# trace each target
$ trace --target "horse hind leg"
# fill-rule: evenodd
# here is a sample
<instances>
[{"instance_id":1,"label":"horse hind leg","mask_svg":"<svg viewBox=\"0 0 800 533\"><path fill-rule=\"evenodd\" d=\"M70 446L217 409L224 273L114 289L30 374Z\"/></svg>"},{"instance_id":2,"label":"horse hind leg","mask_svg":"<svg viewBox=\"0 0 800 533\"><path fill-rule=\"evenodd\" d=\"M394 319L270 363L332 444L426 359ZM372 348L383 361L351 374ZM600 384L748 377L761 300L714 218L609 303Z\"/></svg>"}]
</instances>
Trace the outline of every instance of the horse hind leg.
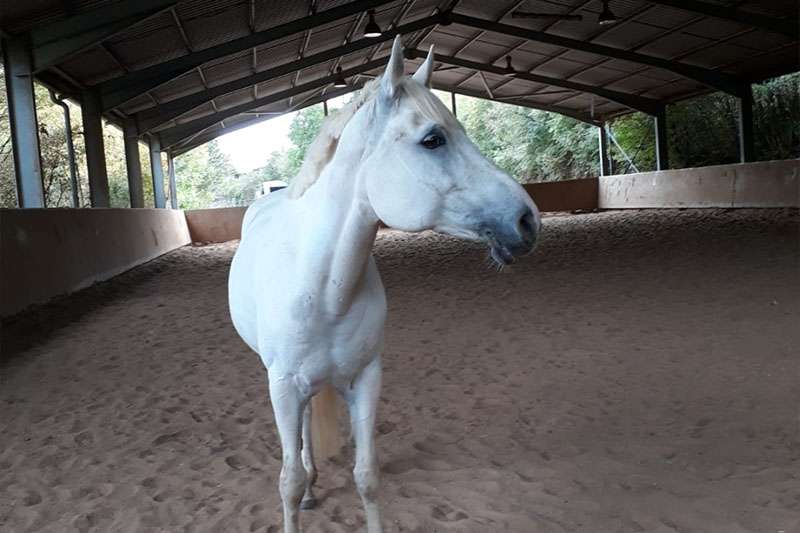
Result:
<instances>
[{"instance_id":1,"label":"horse hind leg","mask_svg":"<svg viewBox=\"0 0 800 533\"><path fill-rule=\"evenodd\" d=\"M284 524L284 533L299 533L299 508L306 486L306 472L301 459L301 437L303 412L308 399L303 396L291 378L283 377L274 377L269 375L270 397L281 442L283 463L280 475L279 487L283 506Z\"/></svg>"},{"instance_id":2,"label":"horse hind leg","mask_svg":"<svg viewBox=\"0 0 800 533\"><path fill-rule=\"evenodd\" d=\"M302 460L306 473L305 490L299 507L304 510L313 509L316 505L316 499L313 493L313 486L317 479L317 472L314 460L312 439L311 434L312 406L312 402L309 402L304 411L302 431Z\"/></svg>"}]
</instances>

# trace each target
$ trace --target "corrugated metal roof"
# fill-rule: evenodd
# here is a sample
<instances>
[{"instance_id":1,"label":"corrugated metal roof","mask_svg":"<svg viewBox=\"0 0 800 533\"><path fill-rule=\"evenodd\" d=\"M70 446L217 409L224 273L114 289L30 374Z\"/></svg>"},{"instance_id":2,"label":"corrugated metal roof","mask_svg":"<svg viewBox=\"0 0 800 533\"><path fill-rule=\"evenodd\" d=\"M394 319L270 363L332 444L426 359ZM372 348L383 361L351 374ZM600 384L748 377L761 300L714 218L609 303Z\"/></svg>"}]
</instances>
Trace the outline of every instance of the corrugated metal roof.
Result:
<instances>
[{"instance_id":1,"label":"corrugated metal roof","mask_svg":"<svg viewBox=\"0 0 800 533\"><path fill-rule=\"evenodd\" d=\"M336 65L349 70L388 54L389 40L347 53L330 54L349 40L361 42L365 18L360 11L329 20L307 31L302 29L262 44L239 46L248 36L271 29L275 36L282 26L309 17L309 1L259 0L178 0L171 11L165 10L61 61L48 75L48 80L64 79L64 91L94 86L105 82L124 86L141 73L174 66L178 58L190 58L203 49L214 53L192 68L182 70L154 85L146 83L148 94L132 95L114 110L120 116L148 112L151 117L156 104L179 103L205 90L259 75L243 87L238 83L172 117L168 112L156 129L164 130L212 115L225 119L226 128L255 120L250 112L230 117L225 110L325 78L333 72ZM601 0L461 0L455 3L455 13L558 36L698 67L711 73L723 72L745 81L798 70L798 42L785 34L748 24L748 20L727 20L673 7L654 0L610 0L610 7L623 20L609 27L597 24ZM405 35L405 42L421 49L433 42L439 55L504 68L506 55L511 55L515 69L553 78L669 102L713 90L695 79L670 70L589 50L575 50L555 42L546 42L460 24L437 24ZM605 119L631 110L619 102L562 86L554 80L546 84L486 73L484 77L495 97L511 103L553 106L566 112ZM0 28L11 36L103 7L121 5L132 0L89 0L69 2L75 11L68 15L58 0L29 0L25 2L1 2ZM382 28L394 23L402 25L431 16L436 8L452 5L453 0L395 0L376 3L376 17ZM782 19L798 20L797 0L697 0L704 3ZM437 87L489 96L482 80L472 69L442 61L433 77ZM289 111L325 89L321 87L257 107L259 112ZM512 17L515 8L529 12L582 15L582 21L547 20ZM318 13L354 4L352 0L318 0L315 5ZM192 134L192 144L225 130L218 125ZM315 59L297 70L292 69L300 57ZM230 42L237 46L216 57L218 48ZM263 72L281 71L275 79L266 79ZM381 69L375 68L362 74L374 77Z\"/></svg>"}]
</instances>

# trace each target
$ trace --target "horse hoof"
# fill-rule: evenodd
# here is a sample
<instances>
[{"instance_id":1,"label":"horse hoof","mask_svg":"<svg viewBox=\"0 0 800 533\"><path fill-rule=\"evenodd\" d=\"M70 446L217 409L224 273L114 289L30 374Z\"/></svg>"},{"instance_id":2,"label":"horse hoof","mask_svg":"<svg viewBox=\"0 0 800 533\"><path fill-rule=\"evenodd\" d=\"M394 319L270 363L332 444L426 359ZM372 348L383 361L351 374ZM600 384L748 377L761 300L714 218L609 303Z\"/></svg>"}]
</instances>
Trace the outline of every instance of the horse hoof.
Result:
<instances>
[{"instance_id":1,"label":"horse hoof","mask_svg":"<svg viewBox=\"0 0 800 533\"><path fill-rule=\"evenodd\" d=\"M311 497L312 498L305 498L301 500L300 507L301 510L308 510L312 509L316 507L317 502L315 498Z\"/></svg>"}]
</instances>

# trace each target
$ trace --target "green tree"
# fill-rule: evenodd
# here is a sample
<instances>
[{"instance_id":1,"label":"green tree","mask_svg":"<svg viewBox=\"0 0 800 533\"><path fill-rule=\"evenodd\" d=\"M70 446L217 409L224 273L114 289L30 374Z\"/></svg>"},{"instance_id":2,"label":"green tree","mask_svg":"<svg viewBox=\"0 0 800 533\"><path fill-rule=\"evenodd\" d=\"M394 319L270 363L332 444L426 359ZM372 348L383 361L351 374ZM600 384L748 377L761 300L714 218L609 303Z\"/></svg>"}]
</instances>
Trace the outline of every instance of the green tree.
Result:
<instances>
[{"instance_id":1,"label":"green tree","mask_svg":"<svg viewBox=\"0 0 800 533\"><path fill-rule=\"evenodd\" d=\"M105 122L103 130L104 136L104 147L107 155L106 160L106 168L109 184L109 199L110 207L117 208L130 207L130 201L127 174L127 167L124 155L124 140L121 130ZM114 157L109 157L110 154L114 154Z\"/></svg>"},{"instance_id":2,"label":"green tree","mask_svg":"<svg viewBox=\"0 0 800 533\"><path fill-rule=\"evenodd\" d=\"M597 173L597 134L593 127L563 116L496 102L459 96L457 102L458 115L471 139L475 142L481 152L520 182L547 181L585 177Z\"/></svg>"},{"instance_id":3,"label":"green tree","mask_svg":"<svg viewBox=\"0 0 800 533\"><path fill-rule=\"evenodd\" d=\"M0 208L12 208L17 206L15 179L14 174L14 166L9 119L9 109L6 103L6 94L5 77L3 65L0 63Z\"/></svg>"},{"instance_id":4,"label":"green tree","mask_svg":"<svg viewBox=\"0 0 800 533\"><path fill-rule=\"evenodd\" d=\"M597 128L563 116L459 95L457 101L458 114L467 132L484 154L519 181L545 181L593 176L598 173ZM273 180L291 181L298 172L309 146L317 134L324 118L322 106L318 105L296 112L289 129L290 149L272 152L264 166L240 175L215 140L175 159L179 205L182 209L249 204L256 197L262 182ZM731 96L715 93L669 105L668 126L671 165L676 168L738 162L736 101ZM800 158L800 74L792 74L754 85L754 122L758 160ZM46 88L35 84L45 202L50 208L71 206L71 189L62 109L51 102ZM633 172L622 150L640 171L655 169L653 118L635 112L614 120L611 128L621 149L612 144L611 152L620 172ZM130 205L122 136L116 127L105 125L104 135L111 205L118 208ZM3 70L0 64L0 207L16 207L16 191ZM90 205L80 107L69 102L78 171L81 208ZM152 174L147 148L139 145L146 206L153 206ZM439 93L439 97L449 106L449 95ZM161 162L166 173L166 161Z\"/></svg>"},{"instance_id":5,"label":"green tree","mask_svg":"<svg viewBox=\"0 0 800 533\"><path fill-rule=\"evenodd\" d=\"M286 167L280 170L284 173L284 180L289 181L298 173L306 154L307 149L316 137L324 119L324 111L322 105L315 105L302 110L296 113L290 125L288 136L294 145L288 149L286 157Z\"/></svg>"},{"instance_id":6,"label":"green tree","mask_svg":"<svg viewBox=\"0 0 800 533\"><path fill-rule=\"evenodd\" d=\"M674 168L683 168L734 163L739 161L738 142L738 109L736 99L728 94L713 93L672 104L668 107L668 125L670 165ZM800 73L768 80L753 86L754 100L754 128L757 160L789 159L800 157ZM618 142L640 171L655 170L654 130L652 118L636 112L619 118L612 122L612 129ZM614 146L611 151L622 173L633 171L618 148Z\"/></svg>"},{"instance_id":7,"label":"green tree","mask_svg":"<svg viewBox=\"0 0 800 533\"><path fill-rule=\"evenodd\" d=\"M246 205L252 202L263 180L254 173L238 174L228 156L220 148L217 140L213 140L187 153L175 158L176 187L179 207L183 209L195 209L213 207L224 207Z\"/></svg>"},{"instance_id":8,"label":"green tree","mask_svg":"<svg viewBox=\"0 0 800 533\"><path fill-rule=\"evenodd\" d=\"M208 155L208 143L175 158L175 165L177 196L180 209L195 209L209 207L214 201L214 176L209 164Z\"/></svg>"},{"instance_id":9,"label":"green tree","mask_svg":"<svg viewBox=\"0 0 800 533\"><path fill-rule=\"evenodd\" d=\"M773 160L800 157L800 73L769 80L754 86L754 125L756 144L756 152L760 160Z\"/></svg>"}]
</instances>

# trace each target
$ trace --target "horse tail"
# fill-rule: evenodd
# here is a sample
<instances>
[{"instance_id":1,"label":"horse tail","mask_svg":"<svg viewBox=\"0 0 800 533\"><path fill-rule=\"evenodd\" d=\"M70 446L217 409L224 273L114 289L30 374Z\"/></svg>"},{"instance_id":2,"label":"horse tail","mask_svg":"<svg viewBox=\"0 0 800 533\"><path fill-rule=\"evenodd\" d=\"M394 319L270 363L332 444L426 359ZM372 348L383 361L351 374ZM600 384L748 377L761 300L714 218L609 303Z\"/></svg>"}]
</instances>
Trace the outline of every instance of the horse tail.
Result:
<instances>
[{"instance_id":1,"label":"horse tail","mask_svg":"<svg viewBox=\"0 0 800 533\"><path fill-rule=\"evenodd\" d=\"M338 416L338 396L332 385L327 385L311 399L311 432L312 448L316 460L329 459L338 453L342 446L342 439L339 431Z\"/></svg>"}]
</instances>

